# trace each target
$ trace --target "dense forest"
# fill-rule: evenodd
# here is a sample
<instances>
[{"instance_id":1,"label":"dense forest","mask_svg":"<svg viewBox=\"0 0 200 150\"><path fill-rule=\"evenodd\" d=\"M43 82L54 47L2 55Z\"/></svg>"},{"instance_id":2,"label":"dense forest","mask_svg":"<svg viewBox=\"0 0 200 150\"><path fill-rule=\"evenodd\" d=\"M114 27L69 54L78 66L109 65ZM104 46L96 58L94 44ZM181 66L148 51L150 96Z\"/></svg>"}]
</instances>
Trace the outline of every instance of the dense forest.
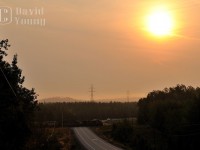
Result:
<instances>
[{"instance_id":1,"label":"dense forest","mask_svg":"<svg viewBox=\"0 0 200 150\"><path fill-rule=\"evenodd\" d=\"M177 85L176 87L166 88L162 91L154 91L149 93L146 98L141 98L138 104L139 108L138 119L138 123L142 125L148 125L160 133L164 137L167 142L166 148L171 149L196 149L200 148L199 142L200 138L200 87L194 88L190 86L188 88L184 85Z\"/></svg>"},{"instance_id":2,"label":"dense forest","mask_svg":"<svg viewBox=\"0 0 200 150\"><path fill-rule=\"evenodd\" d=\"M133 125L129 122L125 121L121 123L115 124L111 127L109 135L114 139L130 147L135 150L175 150L179 149L184 150L196 150L200 148L200 143L199 145L200 137L200 88L187 87L184 85L178 85L174 87L166 88L161 91L159 90L150 92L145 98L141 98L138 103L138 112L137 123Z\"/></svg>"},{"instance_id":3,"label":"dense forest","mask_svg":"<svg viewBox=\"0 0 200 150\"><path fill-rule=\"evenodd\" d=\"M65 123L71 121L80 121L96 119L120 118L136 117L137 113L137 103L135 102L123 102L125 103L119 102L108 102L110 103L102 102L104 103L98 102L70 102L64 103L66 102L62 103L40 103L39 106L40 110L35 113L35 119L37 122L54 121L56 121L60 126L63 117L64 124Z\"/></svg>"}]
</instances>

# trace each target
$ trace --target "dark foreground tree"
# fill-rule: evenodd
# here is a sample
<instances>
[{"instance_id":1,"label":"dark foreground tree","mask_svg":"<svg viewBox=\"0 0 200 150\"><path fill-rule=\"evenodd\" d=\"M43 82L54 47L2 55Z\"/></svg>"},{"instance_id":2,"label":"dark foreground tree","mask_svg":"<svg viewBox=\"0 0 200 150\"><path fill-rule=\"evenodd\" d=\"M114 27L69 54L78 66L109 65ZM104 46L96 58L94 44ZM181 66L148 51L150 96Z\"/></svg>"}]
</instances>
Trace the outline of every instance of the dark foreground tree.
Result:
<instances>
[{"instance_id":1,"label":"dark foreground tree","mask_svg":"<svg viewBox=\"0 0 200 150\"><path fill-rule=\"evenodd\" d=\"M17 55L14 56L12 63L6 62L5 58L7 55L6 51L8 50L9 45L7 40L2 40L0 43L0 150L14 150L23 149L23 147L30 134L31 121L33 113L36 108L37 104L37 96L34 89L29 90L23 86L24 78L22 75L22 71L17 65Z\"/></svg>"},{"instance_id":2,"label":"dark foreground tree","mask_svg":"<svg viewBox=\"0 0 200 150\"><path fill-rule=\"evenodd\" d=\"M161 91L154 91L149 93L146 97L139 100L138 104L139 108L138 117L138 123L149 126L150 127L157 131L166 139L167 149L179 149L183 150L194 149L192 150L200 149L200 143L199 145L200 137L200 87L194 88L190 86L188 88L184 85L178 85L174 87L166 88Z\"/></svg>"}]
</instances>

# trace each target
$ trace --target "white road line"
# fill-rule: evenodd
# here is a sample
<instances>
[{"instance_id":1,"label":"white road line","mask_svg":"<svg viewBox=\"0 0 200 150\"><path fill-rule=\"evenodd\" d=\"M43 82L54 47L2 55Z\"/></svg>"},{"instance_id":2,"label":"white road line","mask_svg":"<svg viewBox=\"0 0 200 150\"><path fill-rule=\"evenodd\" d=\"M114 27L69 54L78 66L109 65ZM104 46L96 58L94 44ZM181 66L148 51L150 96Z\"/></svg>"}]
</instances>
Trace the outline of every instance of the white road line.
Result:
<instances>
[{"instance_id":1,"label":"white road line","mask_svg":"<svg viewBox=\"0 0 200 150\"><path fill-rule=\"evenodd\" d=\"M120 149L114 146L109 143L106 142L97 136L91 131L90 131L91 130L86 128L87 131L88 129L90 133L91 134L96 137L96 140L100 141L102 143L108 147L109 147L115 150L120 150Z\"/></svg>"},{"instance_id":2,"label":"white road line","mask_svg":"<svg viewBox=\"0 0 200 150\"><path fill-rule=\"evenodd\" d=\"M94 150L96 149L94 148L90 145L90 144L85 141L83 137L79 134L79 132L75 127L75 130L80 138L86 143L84 144L86 144L91 148Z\"/></svg>"},{"instance_id":3,"label":"white road line","mask_svg":"<svg viewBox=\"0 0 200 150\"><path fill-rule=\"evenodd\" d=\"M98 144L91 139L86 133L83 129L82 127L81 129L83 133L83 135L84 133L86 137L91 140L92 144L93 143L98 147L102 148L104 150L108 150L106 149L99 144ZM85 128L86 130L88 129L86 128ZM88 132L90 132L89 129Z\"/></svg>"},{"instance_id":4,"label":"white road line","mask_svg":"<svg viewBox=\"0 0 200 150\"><path fill-rule=\"evenodd\" d=\"M100 138L97 139L109 147L115 150L120 150L120 149L114 146L109 143L106 142Z\"/></svg>"},{"instance_id":5,"label":"white road line","mask_svg":"<svg viewBox=\"0 0 200 150\"><path fill-rule=\"evenodd\" d=\"M92 147L92 150L100 150L98 149L103 150L124 150L122 149L117 147L105 141L99 137L88 128L86 127L81 127L79 128L74 128L74 130L77 134L78 136L80 141L83 142L84 146L90 150Z\"/></svg>"}]
</instances>

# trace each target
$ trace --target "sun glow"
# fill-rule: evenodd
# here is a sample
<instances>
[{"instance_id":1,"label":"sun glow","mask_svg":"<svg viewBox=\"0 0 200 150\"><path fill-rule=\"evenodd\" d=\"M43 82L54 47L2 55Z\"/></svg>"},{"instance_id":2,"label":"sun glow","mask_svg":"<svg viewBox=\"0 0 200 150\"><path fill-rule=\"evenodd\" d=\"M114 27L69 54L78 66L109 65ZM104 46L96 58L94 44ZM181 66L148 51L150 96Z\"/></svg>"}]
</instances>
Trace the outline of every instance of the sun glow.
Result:
<instances>
[{"instance_id":1,"label":"sun glow","mask_svg":"<svg viewBox=\"0 0 200 150\"><path fill-rule=\"evenodd\" d=\"M147 24L146 22L147 28L147 30L151 33L156 36L164 36L172 34L173 26L174 28L174 24L171 14L166 10L162 9L158 9L156 10L155 10L151 13L150 14L147 18Z\"/></svg>"}]
</instances>

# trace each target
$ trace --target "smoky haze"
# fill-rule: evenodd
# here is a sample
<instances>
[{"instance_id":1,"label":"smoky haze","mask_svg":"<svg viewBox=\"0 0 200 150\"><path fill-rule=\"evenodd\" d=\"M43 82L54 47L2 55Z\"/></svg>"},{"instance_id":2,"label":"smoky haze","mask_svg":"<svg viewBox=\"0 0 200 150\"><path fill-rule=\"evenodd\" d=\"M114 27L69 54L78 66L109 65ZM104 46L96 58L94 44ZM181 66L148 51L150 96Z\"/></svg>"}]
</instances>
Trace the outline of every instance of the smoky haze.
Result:
<instances>
[{"instance_id":1,"label":"smoky haze","mask_svg":"<svg viewBox=\"0 0 200 150\"><path fill-rule=\"evenodd\" d=\"M152 2L145 2L137 0L118 1L112 0L105 0L97 1L89 0L79 1L70 0L66 1L62 0L52 1L54 0L42 1L37 0L31 1L16 0L12 2L5 0L0 2L1 6L8 6L14 9L17 7L26 8L32 8L36 7L44 9L44 15L39 17L46 18L46 24L42 27L38 26L18 25L13 23L6 25L0 27L1 38L8 38L12 46L9 51L10 60L13 54L17 53L20 59L19 66L24 70L23 73L26 77L26 85L29 87L34 87L41 98L58 96L65 97L72 97L78 99L90 99L89 87L92 83L95 88L95 99L110 99L118 97L126 97L126 91L130 90L130 97L138 97L143 96L153 89L162 89L165 87L173 86L179 83L196 86L200 84L199 76L200 72L197 68L200 64L199 59L200 53L199 49L200 45L199 39L200 33L198 32L200 24L198 17L200 5L195 1L187 1L175 2L171 0L167 2L172 11L178 19L179 25L173 36L162 40L153 39L144 31L140 21L145 14Z\"/></svg>"}]
</instances>

